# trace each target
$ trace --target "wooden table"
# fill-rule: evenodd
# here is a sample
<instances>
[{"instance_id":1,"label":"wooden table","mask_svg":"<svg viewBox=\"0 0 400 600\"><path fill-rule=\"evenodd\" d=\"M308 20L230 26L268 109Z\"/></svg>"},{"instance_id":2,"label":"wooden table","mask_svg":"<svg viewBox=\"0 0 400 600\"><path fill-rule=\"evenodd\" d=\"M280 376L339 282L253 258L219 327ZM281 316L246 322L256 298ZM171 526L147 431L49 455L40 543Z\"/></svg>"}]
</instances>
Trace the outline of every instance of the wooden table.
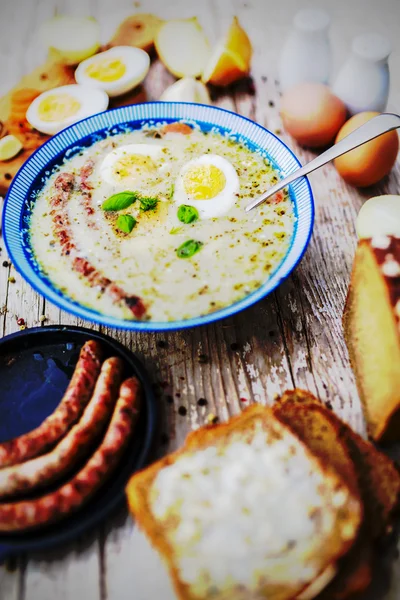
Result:
<instances>
[{"instance_id":1,"label":"wooden table","mask_svg":"<svg viewBox=\"0 0 400 600\"><path fill-rule=\"evenodd\" d=\"M188 431L205 423L210 412L224 419L252 402L272 403L276 395L293 386L307 388L328 403L359 432L365 433L365 426L342 332L341 319L356 241L354 224L356 215L364 199L377 193L400 193L400 164L380 186L362 193L346 185L330 165L310 177L316 201L316 223L313 237L306 255L294 274L275 293L241 314L209 326L176 333L147 334L107 331L135 351L145 364L156 387L164 418L159 451L165 452L180 445ZM278 111L279 91L276 79L276 64L281 42L289 29L293 11L302 4L293 0L206 0L188 1L182 0L135 2L103 0L0 0L0 93L6 92L23 74L39 64L45 55L35 36L40 23L54 13L91 14L100 20L105 42L123 18L133 12L154 12L165 18L198 15L211 40L219 36L233 14L237 14L251 37L254 47L253 75L256 93L240 85L229 95L222 94L214 103L250 117L274 131L281 131ZM0 600L106 600L151 600L156 594L138 591L137 580L146 569L152 579L150 551L145 550L126 511L122 510L99 529L73 544L48 553L23 556L0 567ZM387 34L393 45L390 109L400 108L400 3L396 0L384 0L374 3L361 0L331 2L323 0L318 5L325 5L333 16L332 39L336 69L345 57L353 35L372 29ZM0 336L19 330L17 318L22 317L29 327L40 326L42 314L46 317L45 324L62 323L95 327L63 312L36 294L14 269L1 266L7 258L3 246L0 263ZM174 80L156 60L146 81L148 99L157 99L166 85ZM374 591L370 597L395 600L400 597L400 560L396 562L390 593ZM304 163L312 157L281 132L283 138Z\"/></svg>"}]
</instances>

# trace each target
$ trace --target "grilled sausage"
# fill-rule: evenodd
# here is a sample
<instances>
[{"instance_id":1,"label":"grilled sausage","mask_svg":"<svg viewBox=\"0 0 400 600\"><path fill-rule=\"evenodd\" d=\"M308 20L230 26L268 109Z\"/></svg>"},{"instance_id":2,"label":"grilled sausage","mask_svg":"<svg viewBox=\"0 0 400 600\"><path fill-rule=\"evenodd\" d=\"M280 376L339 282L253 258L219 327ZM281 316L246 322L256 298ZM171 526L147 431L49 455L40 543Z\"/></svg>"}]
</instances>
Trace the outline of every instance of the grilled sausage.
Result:
<instances>
[{"instance_id":1,"label":"grilled sausage","mask_svg":"<svg viewBox=\"0 0 400 600\"><path fill-rule=\"evenodd\" d=\"M96 212L95 205L93 201L92 190L92 186L89 179L93 172L94 164L93 160L89 159L81 168L79 172L79 181L78 185L79 195L79 201L86 215L86 224L89 228L98 230L99 226L96 217Z\"/></svg>"},{"instance_id":2,"label":"grilled sausage","mask_svg":"<svg viewBox=\"0 0 400 600\"><path fill-rule=\"evenodd\" d=\"M50 214L53 221L53 230L60 243L62 254L70 259L73 270L85 278L90 286L98 288L103 293L107 293L115 303L123 303L138 320L146 315L146 308L141 298L135 295L128 295L121 287L104 275L89 261L81 255L73 238L68 211L68 202L75 189L76 178L72 173L63 172L55 180L54 185L55 191L50 201L51 210ZM84 179L86 188L79 191L84 192L83 202L89 201L88 207L90 208L90 198L87 180L88 174Z\"/></svg>"},{"instance_id":3,"label":"grilled sausage","mask_svg":"<svg viewBox=\"0 0 400 600\"><path fill-rule=\"evenodd\" d=\"M118 396L118 392L122 377L123 363L121 359L113 357L108 359L104 362L91 399L80 420L51 452L23 463L6 468L0 470L0 499L38 489L60 479L72 469L89 452L109 421Z\"/></svg>"},{"instance_id":4,"label":"grilled sausage","mask_svg":"<svg viewBox=\"0 0 400 600\"><path fill-rule=\"evenodd\" d=\"M13 439L0 444L0 468L21 463L44 453L54 446L78 420L91 397L100 371L102 352L100 344L96 341L90 340L83 346L71 381L60 403L54 412L38 427L32 431Z\"/></svg>"},{"instance_id":5,"label":"grilled sausage","mask_svg":"<svg viewBox=\"0 0 400 600\"><path fill-rule=\"evenodd\" d=\"M139 413L141 397L140 392L140 384L136 378L130 378L121 385L118 400L109 426L102 442L83 468L67 483L55 491L36 499L10 503L0 504L0 531L5 532L23 531L61 520L77 510L91 498L105 482L117 465L131 438Z\"/></svg>"}]
</instances>

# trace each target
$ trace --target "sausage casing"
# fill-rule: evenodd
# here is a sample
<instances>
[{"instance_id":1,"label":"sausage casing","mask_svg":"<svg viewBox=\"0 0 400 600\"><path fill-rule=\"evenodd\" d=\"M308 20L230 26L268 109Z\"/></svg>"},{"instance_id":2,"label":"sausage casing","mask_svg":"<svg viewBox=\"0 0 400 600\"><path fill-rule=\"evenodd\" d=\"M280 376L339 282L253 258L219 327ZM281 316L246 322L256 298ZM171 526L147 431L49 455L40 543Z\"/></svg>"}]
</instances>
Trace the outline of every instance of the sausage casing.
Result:
<instances>
[{"instance_id":1,"label":"sausage casing","mask_svg":"<svg viewBox=\"0 0 400 600\"><path fill-rule=\"evenodd\" d=\"M23 463L0 469L0 499L15 495L33 491L61 478L73 469L76 464L90 452L94 444L104 430L111 417L117 399L123 371L123 360L113 357L104 361L91 399L86 407L80 420L72 428L54 449L48 453Z\"/></svg>"},{"instance_id":2,"label":"sausage casing","mask_svg":"<svg viewBox=\"0 0 400 600\"><path fill-rule=\"evenodd\" d=\"M35 429L23 435L0 444L0 468L21 463L44 453L54 446L78 420L91 397L101 368L102 349L98 342L90 340L83 346L72 378L62 399L56 410Z\"/></svg>"},{"instance_id":3,"label":"sausage casing","mask_svg":"<svg viewBox=\"0 0 400 600\"><path fill-rule=\"evenodd\" d=\"M132 377L121 385L119 395L110 424L106 432L102 442L83 468L67 483L55 491L36 499L0 504L0 531L4 532L23 531L61 520L78 509L90 499L106 481L116 467L130 440L139 415L141 399L140 385L137 379Z\"/></svg>"}]
</instances>

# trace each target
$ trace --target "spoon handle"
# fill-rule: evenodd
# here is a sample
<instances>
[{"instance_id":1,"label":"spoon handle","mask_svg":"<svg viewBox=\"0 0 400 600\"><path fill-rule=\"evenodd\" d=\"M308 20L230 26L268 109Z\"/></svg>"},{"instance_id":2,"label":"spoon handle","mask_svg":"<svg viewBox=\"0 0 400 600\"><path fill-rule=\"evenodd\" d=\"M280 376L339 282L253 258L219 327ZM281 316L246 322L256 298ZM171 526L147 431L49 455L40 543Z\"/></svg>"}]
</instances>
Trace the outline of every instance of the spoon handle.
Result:
<instances>
[{"instance_id":1,"label":"spoon handle","mask_svg":"<svg viewBox=\"0 0 400 600\"><path fill-rule=\"evenodd\" d=\"M385 133L400 127L400 116L395 114L385 113L373 118L352 132L336 144L320 155L279 182L265 193L257 198L248 205L245 210L248 212L263 202L268 198L298 178L303 177L345 153Z\"/></svg>"}]
</instances>

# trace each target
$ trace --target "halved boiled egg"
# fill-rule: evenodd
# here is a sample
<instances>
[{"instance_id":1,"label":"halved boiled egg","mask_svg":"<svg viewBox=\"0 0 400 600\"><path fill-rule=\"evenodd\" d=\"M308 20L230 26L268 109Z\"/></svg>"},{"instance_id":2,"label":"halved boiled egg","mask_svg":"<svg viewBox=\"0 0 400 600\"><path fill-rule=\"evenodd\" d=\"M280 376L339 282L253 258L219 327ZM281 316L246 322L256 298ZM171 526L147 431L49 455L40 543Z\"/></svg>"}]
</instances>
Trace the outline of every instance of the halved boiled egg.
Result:
<instances>
[{"instance_id":1,"label":"halved boiled egg","mask_svg":"<svg viewBox=\"0 0 400 600\"><path fill-rule=\"evenodd\" d=\"M131 144L121 146L110 152L104 159L100 167L100 175L103 180L112 185L123 185L139 187L141 183L147 180L155 175L161 166L155 162L163 155L163 148L161 145L143 144Z\"/></svg>"},{"instance_id":2,"label":"halved boiled egg","mask_svg":"<svg viewBox=\"0 0 400 600\"><path fill-rule=\"evenodd\" d=\"M121 95L129 91L141 83L147 74L150 64L150 59L148 54L144 51L138 48L127 46L117 46L100 53L82 62L75 71L75 78L77 83L90 85L103 90L111 97Z\"/></svg>"},{"instance_id":3,"label":"halved boiled egg","mask_svg":"<svg viewBox=\"0 0 400 600\"><path fill-rule=\"evenodd\" d=\"M39 95L30 105L26 114L26 118L30 125L39 131L49 135L53 135L70 125L82 119L107 109L109 100L107 94L101 90L97 90L87 86L72 84L49 90Z\"/></svg>"},{"instance_id":4,"label":"halved boiled egg","mask_svg":"<svg viewBox=\"0 0 400 600\"><path fill-rule=\"evenodd\" d=\"M198 210L200 218L207 219L221 216L228 212L237 199L236 195L240 188L239 178L233 165L227 160L219 155L205 154L187 163L182 169L175 184L174 199L178 205L187 204L193 206Z\"/></svg>"}]
</instances>

